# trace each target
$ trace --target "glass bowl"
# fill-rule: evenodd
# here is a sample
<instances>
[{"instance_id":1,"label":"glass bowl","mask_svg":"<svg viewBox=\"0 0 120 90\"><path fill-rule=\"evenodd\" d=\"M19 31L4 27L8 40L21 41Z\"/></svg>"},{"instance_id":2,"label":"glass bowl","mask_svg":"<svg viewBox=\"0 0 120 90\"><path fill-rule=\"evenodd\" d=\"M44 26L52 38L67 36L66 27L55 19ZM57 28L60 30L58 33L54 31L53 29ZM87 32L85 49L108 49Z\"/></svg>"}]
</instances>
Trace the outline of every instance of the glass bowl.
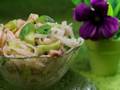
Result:
<instances>
[{"instance_id":1,"label":"glass bowl","mask_svg":"<svg viewBox=\"0 0 120 90\"><path fill-rule=\"evenodd\" d=\"M38 90L38 89L40 90L46 88L47 88L55 83L66 73L69 68L69 65L72 60L72 57L75 52L76 52L79 47L77 47L72 49L71 49L62 56L58 57L55 58L55 57L37 57L19 58L8 58L1 56L0 59L0 72L3 77L8 83L17 88L22 88L19 90Z\"/></svg>"}]
</instances>

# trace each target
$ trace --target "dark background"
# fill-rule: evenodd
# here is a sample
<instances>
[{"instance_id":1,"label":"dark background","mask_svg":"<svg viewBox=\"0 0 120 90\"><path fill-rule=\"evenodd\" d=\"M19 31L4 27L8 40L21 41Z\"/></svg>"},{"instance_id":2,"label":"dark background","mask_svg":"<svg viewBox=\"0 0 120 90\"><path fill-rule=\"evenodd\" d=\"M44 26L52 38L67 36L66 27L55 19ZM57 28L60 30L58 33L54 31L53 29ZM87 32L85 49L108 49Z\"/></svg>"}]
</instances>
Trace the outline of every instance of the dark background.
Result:
<instances>
[{"instance_id":1,"label":"dark background","mask_svg":"<svg viewBox=\"0 0 120 90\"><path fill-rule=\"evenodd\" d=\"M56 19L61 21L62 20L66 19L67 20L72 18L72 13L74 5L72 4L71 0L0 0L0 22L6 21L9 20L16 18L24 18L24 19L31 13L36 13L40 15L47 15L51 16Z\"/></svg>"}]
</instances>

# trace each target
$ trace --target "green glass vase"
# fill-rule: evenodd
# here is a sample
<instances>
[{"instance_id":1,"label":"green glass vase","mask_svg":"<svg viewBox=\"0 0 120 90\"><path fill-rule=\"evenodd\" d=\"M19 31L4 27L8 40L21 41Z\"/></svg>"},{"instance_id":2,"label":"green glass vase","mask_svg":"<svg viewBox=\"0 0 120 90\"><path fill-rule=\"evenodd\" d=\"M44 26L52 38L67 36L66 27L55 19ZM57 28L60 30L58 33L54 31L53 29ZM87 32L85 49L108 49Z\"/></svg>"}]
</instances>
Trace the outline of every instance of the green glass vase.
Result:
<instances>
[{"instance_id":1,"label":"green glass vase","mask_svg":"<svg viewBox=\"0 0 120 90\"><path fill-rule=\"evenodd\" d=\"M118 67L119 63L120 55L120 40L106 40L96 41L86 40L86 44L90 60L89 60L90 62L91 70L94 74L102 76L106 76L115 75L117 72Z\"/></svg>"}]
</instances>

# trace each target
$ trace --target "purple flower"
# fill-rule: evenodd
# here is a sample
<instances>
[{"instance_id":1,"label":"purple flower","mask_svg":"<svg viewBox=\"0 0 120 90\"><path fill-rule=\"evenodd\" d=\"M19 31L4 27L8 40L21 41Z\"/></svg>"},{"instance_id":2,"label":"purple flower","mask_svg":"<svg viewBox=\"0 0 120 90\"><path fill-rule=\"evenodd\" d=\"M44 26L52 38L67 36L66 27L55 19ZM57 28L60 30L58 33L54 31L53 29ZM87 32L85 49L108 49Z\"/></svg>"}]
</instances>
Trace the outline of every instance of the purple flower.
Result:
<instances>
[{"instance_id":1,"label":"purple flower","mask_svg":"<svg viewBox=\"0 0 120 90\"><path fill-rule=\"evenodd\" d=\"M118 19L114 17L108 16L107 14L108 8L108 4L106 0L91 0L91 6L87 6L86 4L82 3L79 5L74 9L74 19L78 21L83 21L83 23L80 29L80 36L84 38L85 39L98 40L103 39L107 39L113 36L118 30L119 26Z\"/></svg>"}]
</instances>

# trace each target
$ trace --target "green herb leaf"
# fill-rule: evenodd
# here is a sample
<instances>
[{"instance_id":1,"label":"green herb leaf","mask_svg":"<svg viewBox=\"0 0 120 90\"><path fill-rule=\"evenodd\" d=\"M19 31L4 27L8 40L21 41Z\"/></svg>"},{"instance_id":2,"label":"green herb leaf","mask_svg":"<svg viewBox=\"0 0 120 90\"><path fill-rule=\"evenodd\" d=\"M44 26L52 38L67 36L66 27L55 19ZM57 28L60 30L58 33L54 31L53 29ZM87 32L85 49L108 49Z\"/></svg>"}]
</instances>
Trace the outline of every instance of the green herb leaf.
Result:
<instances>
[{"instance_id":1,"label":"green herb leaf","mask_svg":"<svg viewBox=\"0 0 120 90\"><path fill-rule=\"evenodd\" d=\"M61 44L61 42L59 41L57 41L53 43L48 45L41 45L37 46L37 52L40 54L42 54L51 50L58 50L60 48Z\"/></svg>"},{"instance_id":2,"label":"green herb leaf","mask_svg":"<svg viewBox=\"0 0 120 90\"><path fill-rule=\"evenodd\" d=\"M46 35L50 33L51 31L51 26L47 24L46 24L42 26L37 29L36 28L36 33L41 34L45 34Z\"/></svg>"},{"instance_id":3,"label":"green herb leaf","mask_svg":"<svg viewBox=\"0 0 120 90\"><path fill-rule=\"evenodd\" d=\"M35 29L34 24L30 23L29 23L25 25L21 31L19 36L21 40L24 40L29 43L34 44L34 37Z\"/></svg>"},{"instance_id":4,"label":"green herb leaf","mask_svg":"<svg viewBox=\"0 0 120 90\"><path fill-rule=\"evenodd\" d=\"M36 22L44 23L49 22L55 23L53 22L55 22L54 19L46 15L41 15L43 16L40 16Z\"/></svg>"}]
</instances>

